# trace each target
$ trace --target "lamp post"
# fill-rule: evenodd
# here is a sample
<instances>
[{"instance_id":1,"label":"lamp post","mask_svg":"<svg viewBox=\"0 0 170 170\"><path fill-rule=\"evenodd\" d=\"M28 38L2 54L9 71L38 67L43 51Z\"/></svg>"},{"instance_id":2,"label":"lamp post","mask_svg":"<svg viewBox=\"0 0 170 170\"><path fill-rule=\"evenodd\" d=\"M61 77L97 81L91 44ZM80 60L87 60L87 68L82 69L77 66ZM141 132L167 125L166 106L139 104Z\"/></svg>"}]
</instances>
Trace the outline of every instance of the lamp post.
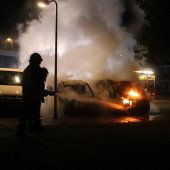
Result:
<instances>
[{"instance_id":1,"label":"lamp post","mask_svg":"<svg viewBox=\"0 0 170 170\"><path fill-rule=\"evenodd\" d=\"M55 61L54 66L54 91L57 92L57 48L58 40L57 42L58 36L58 28L57 30L58 24L58 5L56 0L46 0L42 2L41 2L38 3L39 8L40 7L45 7L46 4L51 4L49 3L54 2L56 6L56 10L55 25L55 59L54 63ZM54 119L57 119L58 114L57 113L57 95L55 95L54 98Z\"/></svg>"}]
</instances>

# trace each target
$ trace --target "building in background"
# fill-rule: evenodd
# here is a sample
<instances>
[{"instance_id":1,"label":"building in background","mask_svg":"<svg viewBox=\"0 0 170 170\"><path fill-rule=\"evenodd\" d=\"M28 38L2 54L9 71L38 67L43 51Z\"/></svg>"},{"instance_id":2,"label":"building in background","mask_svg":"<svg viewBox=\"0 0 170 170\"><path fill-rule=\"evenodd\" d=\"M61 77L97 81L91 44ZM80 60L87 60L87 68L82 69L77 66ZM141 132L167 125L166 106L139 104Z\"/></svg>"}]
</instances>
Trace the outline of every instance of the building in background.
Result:
<instances>
[{"instance_id":1,"label":"building in background","mask_svg":"<svg viewBox=\"0 0 170 170\"><path fill-rule=\"evenodd\" d=\"M7 68L7 67L12 68L17 68L19 64L19 58L18 45L15 39L10 37L6 37L0 36L0 67L4 67Z\"/></svg>"},{"instance_id":2,"label":"building in background","mask_svg":"<svg viewBox=\"0 0 170 170\"><path fill-rule=\"evenodd\" d=\"M1 67L8 68L18 68L19 62L19 55L18 51L6 50L0 50L0 67L3 68Z\"/></svg>"},{"instance_id":3,"label":"building in background","mask_svg":"<svg viewBox=\"0 0 170 170\"><path fill-rule=\"evenodd\" d=\"M17 42L16 39L16 38L9 37L5 37L0 35L0 50L18 51L19 47Z\"/></svg>"}]
</instances>

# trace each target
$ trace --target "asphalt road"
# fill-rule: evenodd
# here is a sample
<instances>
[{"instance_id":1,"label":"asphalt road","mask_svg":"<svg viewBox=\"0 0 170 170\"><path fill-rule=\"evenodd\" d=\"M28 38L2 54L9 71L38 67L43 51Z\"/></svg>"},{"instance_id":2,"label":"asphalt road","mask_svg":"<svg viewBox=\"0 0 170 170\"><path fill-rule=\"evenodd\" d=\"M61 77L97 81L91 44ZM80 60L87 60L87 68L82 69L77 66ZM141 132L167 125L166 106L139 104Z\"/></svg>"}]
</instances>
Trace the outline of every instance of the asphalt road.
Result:
<instances>
[{"instance_id":1,"label":"asphalt road","mask_svg":"<svg viewBox=\"0 0 170 170\"><path fill-rule=\"evenodd\" d=\"M78 122L87 123L127 123L153 121L170 121L170 101L169 99L163 100L165 99L161 99L157 100L153 100L151 103L151 107L150 111L148 115L140 116L131 116L124 114L126 115L116 116L104 116L104 115L96 117L67 117L56 119L54 121L53 116L45 115L42 116L42 124L45 125L52 125L57 123L58 122L63 122L61 121L67 122L71 122L80 123ZM15 112L14 114L4 113L1 110L0 117L0 126L3 127L16 127L18 123L18 116Z\"/></svg>"},{"instance_id":2,"label":"asphalt road","mask_svg":"<svg viewBox=\"0 0 170 170\"><path fill-rule=\"evenodd\" d=\"M169 163L170 159L168 155L170 151L170 121L169 116L170 112L170 100L155 100L151 105L151 110L148 116L144 117L129 116L111 117L103 116L96 118L77 118L71 117L55 120L49 117L43 116L42 118L42 122L45 127L46 124L46 131L43 135L31 134L26 138L19 138L15 136L16 127L19 120L15 116L9 117L1 116L0 121L0 165L1 169L41 169L76 169L132 169L170 169ZM156 165L161 165L160 168Z\"/></svg>"}]
</instances>

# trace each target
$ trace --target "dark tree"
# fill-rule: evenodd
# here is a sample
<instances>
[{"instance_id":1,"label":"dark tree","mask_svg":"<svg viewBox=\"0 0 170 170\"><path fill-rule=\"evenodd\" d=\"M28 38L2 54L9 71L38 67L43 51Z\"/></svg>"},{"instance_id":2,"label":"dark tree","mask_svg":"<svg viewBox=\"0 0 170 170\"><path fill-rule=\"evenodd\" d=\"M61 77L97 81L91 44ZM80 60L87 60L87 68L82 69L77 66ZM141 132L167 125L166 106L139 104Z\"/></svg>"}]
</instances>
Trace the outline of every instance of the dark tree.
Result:
<instances>
[{"instance_id":1,"label":"dark tree","mask_svg":"<svg viewBox=\"0 0 170 170\"><path fill-rule=\"evenodd\" d=\"M169 10L169 1L167 0L137 0L138 5L145 11L145 15L146 22L143 27L141 35L139 38L139 42L149 48L149 59L150 63L157 64L165 64L169 62L170 60L170 33L169 29L170 27Z\"/></svg>"},{"instance_id":2,"label":"dark tree","mask_svg":"<svg viewBox=\"0 0 170 170\"><path fill-rule=\"evenodd\" d=\"M0 32L1 36L8 36L12 35L13 36L18 34L17 27L18 24L21 23L26 24L26 21L32 20L38 16L38 9L36 5L36 1L34 0L17 0L13 1L9 0L4 0L6 1L2 3L4 4L0 6L0 17L1 23Z\"/></svg>"}]
</instances>

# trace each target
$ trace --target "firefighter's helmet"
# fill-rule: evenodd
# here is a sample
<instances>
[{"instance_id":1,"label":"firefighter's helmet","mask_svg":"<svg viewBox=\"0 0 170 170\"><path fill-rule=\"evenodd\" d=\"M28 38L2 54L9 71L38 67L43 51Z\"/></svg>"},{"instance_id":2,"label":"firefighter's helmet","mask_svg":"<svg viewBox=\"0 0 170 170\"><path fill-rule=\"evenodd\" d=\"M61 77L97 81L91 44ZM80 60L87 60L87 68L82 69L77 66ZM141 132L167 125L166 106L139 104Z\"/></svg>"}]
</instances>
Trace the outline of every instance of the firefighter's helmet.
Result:
<instances>
[{"instance_id":1,"label":"firefighter's helmet","mask_svg":"<svg viewBox=\"0 0 170 170\"><path fill-rule=\"evenodd\" d=\"M37 53L32 53L34 54L31 54L29 61L31 62L35 62L40 61L38 62L43 61L41 55Z\"/></svg>"}]
</instances>

